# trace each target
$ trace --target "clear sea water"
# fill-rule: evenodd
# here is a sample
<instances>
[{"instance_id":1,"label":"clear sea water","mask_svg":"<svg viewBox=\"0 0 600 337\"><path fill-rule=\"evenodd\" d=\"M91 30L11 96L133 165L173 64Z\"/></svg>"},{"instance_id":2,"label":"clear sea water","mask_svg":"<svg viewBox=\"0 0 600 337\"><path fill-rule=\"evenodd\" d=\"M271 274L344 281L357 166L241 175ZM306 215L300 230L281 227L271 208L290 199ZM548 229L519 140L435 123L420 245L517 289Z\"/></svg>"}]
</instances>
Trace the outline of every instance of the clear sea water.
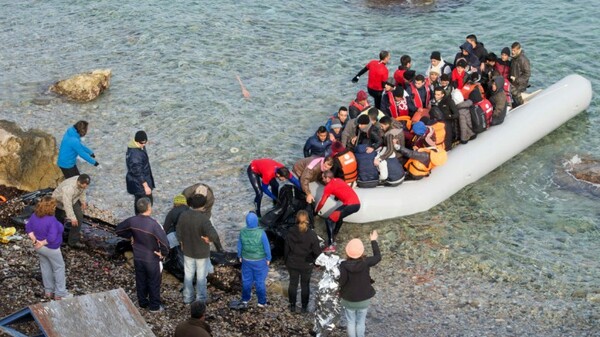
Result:
<instances>
[{"instance_id":1,"label":"clear sea water","mask_svg":"<svg viewBox=\"0 0 600 337\"><path fill-rule=\"evenodd\" d=\"M60 139L65 129L81 118L92 123L85 141L96 153L102 167L96 168L80 162L79 168L94 178L89 194L92 202L111 209L120 218L132 215L132 197L126 193L124 156L127 142L139 128L147 131L150 141L148 148L157 185L155 193L157 219L163 219L175 194L197 181L212 185L217 197L212 219L231 248L244 213L251 208L253 195L244 170L252 158L272 157L291 165L300 155L304 140L341 105L346 105L367 82L351 83L350 78L383 48L392 52L391 72L396 68L402 53L412 55L416 71L425 71L431 50L440 50L450 62L467 34L474 33L494 53L519 40L532 63L532 87L540 89L574 72L591 79L596 92L589 109L472 186L466 188L428 213L366 226L379 229L387 237L399 237L410 228L444 228L436 240L452 249L453 258L495 275L519 281L533 279L538 286L566 293L579 288L600 289L600 215L598 199L561 188L552 180L563 161L579 153L598 157L599 98L596 91L600 84L597 53L600 33L600 8L587 1L395 1L373 0L325 1L132 1L0 1L0 118L15 121L24 128L40 128ZM86 104L69 103L45 93L49 85L58 80L97 68L112 68L112 87L97 100ZM235 75L239 75L252 96L249 100L243 98ZM32 104L35 98L51 99L48 105Z\"/></svg>"}]
</instances>

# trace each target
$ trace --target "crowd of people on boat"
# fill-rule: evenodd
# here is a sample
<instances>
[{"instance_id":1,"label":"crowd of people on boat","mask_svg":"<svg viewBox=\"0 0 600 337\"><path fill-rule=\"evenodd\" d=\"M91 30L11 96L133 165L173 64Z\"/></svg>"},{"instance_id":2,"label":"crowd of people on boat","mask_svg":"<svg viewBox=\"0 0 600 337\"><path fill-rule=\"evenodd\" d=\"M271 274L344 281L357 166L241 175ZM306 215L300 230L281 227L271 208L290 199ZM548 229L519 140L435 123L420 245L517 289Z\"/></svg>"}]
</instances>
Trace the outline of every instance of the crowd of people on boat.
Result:
<instances>
[{"instance_id":1,"label":"crowd of people on boat","mask_svg":"<svg viewBox=\"0 0 600 337\"><path fill-rule=\"evenodd\" d=\"M359 90L348 106L341 106L306 142L303 150L304 158L295 162L291 170L271 158L254 159L248 166L247 173L255 194L255 210L246 214L246 227L240 231L236 254L241 264L242 295L235 305L237 309L247 308L254 286L259 307L267 307L266 279L272 257L268 237L259 224L264 193L277 204L281 186L287 184L297 189L309 207L294 214L295 222L285 239L284 262L290 274L289 294L290 310L296 312L298 282L301 287L301 312L308 312L309 282L316 258L322 253L336 253L336 238L346 217L360 210L361 204L354 187L398 186L406 179L424 179L436 167L445 164L448 151L459 144L466 143L491 126L502 123L509 108L523 104L522 94L528 86L530 66L519 42L502 49L500 58L486 50L474 35L468 35L452 63L446 62L437 50L431 53L429 66L423 74L412 70L412 57L403 54L397 69L390 78L387 66L391 58L390 52L381 51L378 60L371 60L351 81L358 82L363 74L368 72L367 91ZM192 186L173 198L173 205L162 226L152 216L154 180L146 146L149 137L140 129L127 145L126 160L127 169L126 182L127 192L133 195L135 215L118 224L114 233L132 241L138 305L155 313L164 310L160 297L162 261L174 246L180 246L184 257L183 303L191 305L191 318L178 326L174 336L210 336L210 329L204 320L206 305L211 300L207 290L207 274L214 272L210 260L210 245L223 252L219 236L210 219L214 199L211 188L201 183ZM93 151L81 143L88 130L87 121L79 121L66 131L59 150L58 165L66 178L52 193L39 201L25 229L39 257L45 298L58 300L72 296L66 289L65 266L61 251L64 229L68 227L67 246L76 250L84 247L80 241L80 230L86 205L86 191L92 180L89 175L80 173L76 165L78 156L94 166L100 165ZM376 293L370 282L369 269L381 260L376 231L370 237L374 257L366 257L361 239L350 240L345 247L347 259L340 266L340 294L348 323L348 334L364 336L365 319L370 299ZM313 215L321 210L330 196L341 202L327 216L325 223L327 239L323 249L313 228ZM309 186L313 181L325 185L320 199L316 200Z\"/></svg>"}]
</instances>

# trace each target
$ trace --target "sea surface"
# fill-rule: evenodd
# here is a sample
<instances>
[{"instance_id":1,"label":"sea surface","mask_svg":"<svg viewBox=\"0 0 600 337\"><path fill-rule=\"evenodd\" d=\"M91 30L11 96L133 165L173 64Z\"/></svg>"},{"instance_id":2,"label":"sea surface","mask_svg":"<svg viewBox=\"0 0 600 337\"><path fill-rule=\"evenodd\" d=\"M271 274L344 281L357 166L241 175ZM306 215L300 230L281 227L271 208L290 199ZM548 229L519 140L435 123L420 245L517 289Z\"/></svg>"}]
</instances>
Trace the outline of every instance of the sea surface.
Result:
<instances>
[{"instance_id":1,"label":"sea surface","mask_svg":"<svg viewBox=\"0 0 600 337\"><path fill-rule=\"evenodd\" d=\"M193 183L204 182L213 187L217 198L212 218L227 246L233 249L238 229L243 226L244 213L252 207L253 193L244 171L252 158L271 157L290 165L302 155L303 141L341 105L347 105L359 89L366 88L366 75L355 85L349 80L383 49L391 51L390 72L394 71L402 54L411 54L415 71L425 72L430 52L438 49L450 63L467 34L475 33L488 49L499 55L502 48L518 40L532 64L532 89L543 88L574 72L591 79L595 94L590 108L504 165L425 214L381 222L364 228L379 228L389 249L395 248L390 239L421 228L443 228L437 240L453 251L451 258L502 279L527 284L566 296L576 289L600 289L600 211L598 198L562 187L555 179L565 161L576 154L599 158L600 139L598 49L600 8L587 1L385 1L381 0L305 1L64 1L0 1L0 118L15 121L24 128L41 128L60 140L66 128L82 118L91 123L85 143L94 150L101 165L98 169L79 162L80 171L91 174L90 202L112 210L120 219L133 215L133 199L125 190L125 150L135 131L145 129L149 136L148 150L157 186L155 193L155 216L162 222L174 195ZM65 101L46 92L54 81L99 68L112 68L111 88L94 102L81 104ZM244 99L235 75L239 75L252 97Z\"/></svg>"}]
</instances>

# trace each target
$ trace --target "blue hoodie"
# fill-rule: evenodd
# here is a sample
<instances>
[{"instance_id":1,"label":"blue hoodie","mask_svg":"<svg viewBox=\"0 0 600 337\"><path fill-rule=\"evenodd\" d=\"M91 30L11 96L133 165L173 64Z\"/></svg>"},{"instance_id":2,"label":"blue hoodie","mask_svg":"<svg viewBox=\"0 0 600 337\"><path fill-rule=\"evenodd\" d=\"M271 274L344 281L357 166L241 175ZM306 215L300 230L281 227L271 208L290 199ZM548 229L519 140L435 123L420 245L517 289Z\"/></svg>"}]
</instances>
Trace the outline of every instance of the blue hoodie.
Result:
<instances>
[{"instance_id":1,"label":"blue hoodie","mask_svg":"<svg viewBox=\"0 0 600 337\"><path fill-rule=\"evenodd\" d=\"M60 168L68 169L76 166L76 159L78 155L92 165L96 165L96 160L90 156L94 152L81 143L81 137L73 125L72 127L68 128L64 135L60 146L57 163Z\"/></svg>"},{"instance_id":2,"label":"blue hoodie","mask_svg":"<svg viewBox=\"0 0 600 337\"><path fill-rule=\"evenodd\" d=\"M266 260L269 261L272 259L270 245L266 234L263 230L258 227L258 218L255 212L249 212L246 217L246 227L241 231L261 231L262 233L261 237L261 241L264 251L266 255ZM242 252L243 248L242 239L242 232L240 235L237 246L237 252L238 258L242 258Z\"/></svg>"}]
</instances>

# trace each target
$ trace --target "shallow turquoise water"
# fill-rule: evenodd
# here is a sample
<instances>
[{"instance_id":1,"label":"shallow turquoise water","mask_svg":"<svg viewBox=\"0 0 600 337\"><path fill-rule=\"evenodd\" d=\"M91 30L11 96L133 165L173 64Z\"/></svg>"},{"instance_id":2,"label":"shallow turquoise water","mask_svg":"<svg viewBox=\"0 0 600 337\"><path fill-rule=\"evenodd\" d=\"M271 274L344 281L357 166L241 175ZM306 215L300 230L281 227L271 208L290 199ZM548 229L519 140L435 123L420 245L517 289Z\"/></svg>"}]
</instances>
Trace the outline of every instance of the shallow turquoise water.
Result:
<instances>
[{"instance_id":1,"label":"shallow turquoise water","mask_svg":"<svg viewBox=\"0 0 600 337\"><path fill-rule=\"evenodd\" d=\"M589 78L596 89L600 83L596 53L600 26L596 23L600 10L586 1L552 1L525 3L520 1L435 1L422 5L415 1L314 1L290 2L250 0L242 3L198 1L164 2L102 1L39 1L5 2L0 17L0 118L16 121L25 128L41 128L60 138L67 125L84 118L92 124L86 142L95 151L102 166L99 170L81 163L80 168L95 178L89 194L93 202L111 206L119 217L131 215L131 197L124 192L124 153L128 139L140 128L147 130L150 138L149 150L158 187L155 193L159 220L165 215L173 195L186 186L201 180L215 188L217 200L213 217L223 236L232 241L243 219L242 214L251 207L252 194L243 170L252 158L270 156L290 164L301 155L300 148L307 136L339 106L347 104L366 83L352 84L349 79L383 48L392 51L392 71L403 53L411 54L416 71L425 71L431 50L438 50L450 61L467 34L474 33L495 53L518 39L532 63L532 87L542 88L573 72ZM409 225L444 225L448 235L442 239L453 250L452 257L465 263L488 263L497 275L508 275L517 280L534 278L541 287L554 287L562 291L582 287L599 288L600 265L598 261L600 223L596 199L559 188L552 180L562 161L577 153L594 154L600 143L597 136L599 100L596 94L589 109L474 185L468 187L429 213L376 224L384 232L400 232ZM35 97L48 97L44 92L53 81L96 68L111 68L113 72L111 87L99 100L86 104L74 104L55 99L43 107L30 103ZM250 100L243 99L235 76L239 74L252 96ZM232 146L241 149L236 155L229 152Z\"/></svg>"}]
</instances>

